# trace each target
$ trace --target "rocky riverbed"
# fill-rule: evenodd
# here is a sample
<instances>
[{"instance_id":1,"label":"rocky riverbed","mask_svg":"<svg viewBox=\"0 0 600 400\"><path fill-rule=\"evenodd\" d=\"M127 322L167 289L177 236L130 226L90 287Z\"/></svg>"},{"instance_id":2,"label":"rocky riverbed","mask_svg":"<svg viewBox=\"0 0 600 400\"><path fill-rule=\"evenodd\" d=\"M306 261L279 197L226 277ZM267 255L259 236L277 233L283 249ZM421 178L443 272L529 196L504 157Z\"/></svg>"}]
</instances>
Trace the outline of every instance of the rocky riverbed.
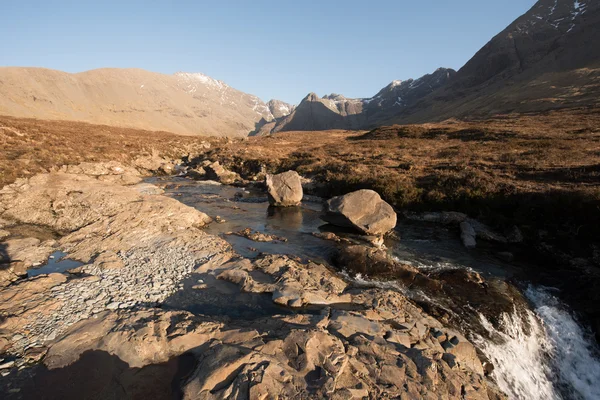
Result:
<instances>
[{"instance_id":1,"label":"rocky riverbed","mask_svg":"<svg viewBox=\"0 0 600 400\"><path fill-rule=\"evenodd\" d=\"M396 397L419 398L504 398L503 394L487 376L475 347L460 333L434 319L398 291L378 288L356 288L323 263L302 261L282 255L265 255L250 259L238 255L225 240L203 230L213 217L161 194L161 189L142 182L143 172L111 162L103 165L88 164L19 180L0 191L0 229L7 230L23 224L40 226L59 234L55 239L16 239L7 234L2 243L3 260L0 311L1 390L4 398L32 398L34 390L46 392L47 398L73 398L83 393L95 398L106 396L168 398L175 392L186 398L375 398ZM222 315L173 309L165 305L182 289L184 280L198 275L203 277L194 290L212 290L228 294L231 308L237 307L236 295L257 297L274 305L249 318L233 318L226 312ZM59 250L82 262L82 266L70 271L27 278L25 273ZM95 367L87 372L80 370L85 365Z\"/></svg>"}]
</instances>

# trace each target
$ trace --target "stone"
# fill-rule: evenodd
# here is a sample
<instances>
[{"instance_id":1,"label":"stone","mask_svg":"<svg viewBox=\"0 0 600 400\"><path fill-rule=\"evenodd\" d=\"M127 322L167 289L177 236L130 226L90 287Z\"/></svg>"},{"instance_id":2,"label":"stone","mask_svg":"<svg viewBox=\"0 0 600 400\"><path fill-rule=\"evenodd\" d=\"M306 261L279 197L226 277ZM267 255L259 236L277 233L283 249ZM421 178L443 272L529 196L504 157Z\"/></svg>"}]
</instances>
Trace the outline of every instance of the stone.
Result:
<instances>
[{"instance_id":1,"label":"stone","mask_svg":"<svg viewBox=\"0 0 600 400\"><path fill-rule=\"evenodd\" d=\"M218 161L213 163L205 166L204 168L206 172L206 178L210 180L214 180L219 182L223 184L232 184L237 181L242 179L240 177L237 173L228 170L221 165Z\"/></svg>"},{"instance_id":2,"label":"stone","mask_svg":"<svg viewBox=\"0 0 600 400\"><path fill-rule=\"evenodd\" d=\"M301 203L303 196L303 191L301 178L297 172L293 171L287 171L283 173L275 175L267 174L265 182L266 182L269 203L273 206L281 207L296 206Z\"/></svg>"},{"instance_id":3,"label":"stone","mask_svg":"<svg viewBox=\"0 0 600 400\"><path fill-rule=\"evenodd\" d=\"M510 262L514 261L514 255L512 252L508 252L507 251L503 252L499 252L497 253L497 257L503 261L507 262L511 263Z\"/></svg>"},{"instance_id":4,"label":"stone","mask_svg":"<svg viewBox=\"0 0 600 400\"><path fill-rule=\"evenodd\" d=\"M472 225L468 221L464 221L460 223L461 236L461 240L463 244L466 248L476 248L476 233Z\"/></svg>"},{"instance_id":5,"label":"stone","mask_svg":"<svg viewBox=\"0 0 600 400\"><path fill-rule=\"evenodd\" d=\"M283 237L279 237L275 235L263 233L258 231L254 231L250 228L246 228L238 232L234 232L230 233L230 234L246 238L253 241L260 242L286 242L289 240Z\"/></svg>"},{"instance_id":6,"label":"stone","mask_svg":"<svg viewBox=\"0 0 600 400\"><path fill-rule=\"evenodd\" d=\"M397 216L392 206L383 200L376 191L363 189L345 195L332 198L327 203L326 214L321 217L323 220L337 226L356 229L364 234L371 235L382 235L395 228L397 220Z\"/></svg>"},{"instance_id":7,"label":"stone","mask_svg":"<svg viewBox=\"0 0 600 400\"><path fill-rule=\"evenodd\" d=\"M524 239L523 235L521 231L517 226L513 226L508 232L506 236L507 241L510 243L522 243Z\"/></svg>"},{"instance_id":8,"label":"stone","mask_svg":"<svg viewBox=\"0 0 600 400\"><path fill-rule=\"evenodd\" d=\"M471 226L475 232L477 237L487 241L497 242L502 243L506 243L507 241L505 237L495 232L488 226L474 219L470 218L466 220Z\"/></svg>"},{"instance_id":9,"label":"stone","mask_svg":"<svg viewBox=\"0 0 600 400\"><path fill-rule=\"evenodd\" d=\"M140 183L133 186L131 187L135 190L144 195L156 195L164 193L164 190L160 188L155 185L148 183Z\"/></svg>"}]
</instances>

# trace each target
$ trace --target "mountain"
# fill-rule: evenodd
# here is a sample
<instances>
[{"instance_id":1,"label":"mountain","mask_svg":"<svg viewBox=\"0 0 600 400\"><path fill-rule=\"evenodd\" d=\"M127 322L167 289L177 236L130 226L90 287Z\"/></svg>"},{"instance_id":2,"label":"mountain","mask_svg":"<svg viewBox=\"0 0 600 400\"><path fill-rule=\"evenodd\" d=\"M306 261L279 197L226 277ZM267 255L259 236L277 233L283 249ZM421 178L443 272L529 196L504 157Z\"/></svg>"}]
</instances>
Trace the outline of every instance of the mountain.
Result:
<instances>
[{"instance_id":1,"label":"mountain","mask_svg":"<svg viewBox=\"0 0 600 400\"><path fill-rule=\"evenodd\" d=\"M273 118L270 120L284 117L290 114L296 106L294 106L279 100L273 99L267 102L267 106Z\"/></svg>"},{"instance_id":2,"label":"mountain","mask_svg":"<svg viewBox=\"0 0 600 400\"><path fill-rule=\"evenodd\" d=\"M540 0L526 13L493 38L468 61L458 72L443 68L416 80L394 81L370 99L349 99L337 94L320 97L311 92L289 115L264 125L261 132L272 131L347 129L368 129L376 126L400 123L421 123L459 117L489 116L493 114L515 112L519 113L538 112L559 108L600 106L600 0Z\"/></svg>"},{"instance_id":3,"label":"mountain","mask_svg":"<svg viewBox=\"0 0 600 400\"><path fill-rule=\"evenodd\" d=\"M83 121L92 123L155 130L161 130L190 135L245 136L254 129L257 122L263 119L269 121L275 118L270 107L257 97L237 90L220 81L199 73L177 73L173 75L160 74L138 69L99 69L73 74L41 68L0 67L0 114L10 116ZM277 109L276 115L282 116L286 113L283 107Z\"/></svg>"},{"instance_id":4,"label":"mountain","mask_svg":"<svg viewBox=\"0 0 600 400\"><path fill-rule=\"evenodd\" d=\"M558 108L600 105L600 10L600 2L596 0L540 0L527 12L494 37L467 62L445 86L424 97L410 108L390 119L387 123L423 122L448 118L511 112L535 112Z\"/></svg>"},{"instance_id":5,"label":"mountain","mask_svg":"<svg viewBox=\"0 0 600 400\"><path fill-rule=\"evenodd\" d=\"M276 123L264 124L262 132L269 129L273 132L284 131L296 131L342 129L356 130L377 126L383 121L402 112L419 100L447 83L454 76L455 71L451 69L440 68L433 73L426 75L416 80L394 81L382 89L374 97L354 99L345 97L339 94L332 94L320 97L314 93L308 94L287 116L276 117Z\"/></svg>"}]
</instances>

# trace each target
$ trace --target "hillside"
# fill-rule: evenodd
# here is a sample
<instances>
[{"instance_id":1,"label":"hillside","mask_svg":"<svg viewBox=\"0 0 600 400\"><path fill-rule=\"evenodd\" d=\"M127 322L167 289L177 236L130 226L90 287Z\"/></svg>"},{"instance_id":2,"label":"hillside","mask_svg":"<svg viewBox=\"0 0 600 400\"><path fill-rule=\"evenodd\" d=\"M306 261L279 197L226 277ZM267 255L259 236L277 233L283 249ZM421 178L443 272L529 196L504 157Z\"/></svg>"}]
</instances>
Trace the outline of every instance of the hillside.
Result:
<instances>
[{"instance_id":1,"label":"hillside","mask_svg":"<svg viewBox=\"0 0 600 400\"><path fill-rule=\"evenodd\" d=\"M0 67L0 115L46 119L78 121L149 130L163 130L187 135L246 136L260 119L273 120L269 106L257 97L237 90L220 81L199 73L177 73L173 75L165 75L138 69L98 69L75 74L39 68ZM278 115L284 115L278 108Z\"/></svg>"},{"instance_id":2,"label":"hillside","mask_svg":"<svg viewBox=\"0 0 600 400\"><path fill-rule=\"evenodd\" d=\"M600 2L589 0L540 0L526 13L493 38L468 61L445 86L425 97L403 113L389 119L386 123L409 123L441 120L452 117L483 116L511 112L537 112L563 108L597 106L600 93L600 52L597 47L600 42Z\"/></svg>"}]
</instances>

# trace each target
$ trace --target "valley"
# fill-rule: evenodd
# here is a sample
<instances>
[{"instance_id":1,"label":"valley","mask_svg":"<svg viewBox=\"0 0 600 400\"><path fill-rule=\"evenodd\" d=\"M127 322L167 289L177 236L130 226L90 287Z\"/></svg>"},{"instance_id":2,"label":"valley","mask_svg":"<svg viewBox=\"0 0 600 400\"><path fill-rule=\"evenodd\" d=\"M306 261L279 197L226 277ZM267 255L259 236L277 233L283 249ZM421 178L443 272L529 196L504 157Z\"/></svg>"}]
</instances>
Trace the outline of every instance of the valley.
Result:
<instances>
[{"instance_id":1,"label":"valley","mask_svg":"<svg viewBox=\"0 0 600 400\"><path fill-rule=\"evenodd\" d=\"M134 11L127 2L96 12L74 4L51 11L64 23L24 24L37 19L18 4L5 8L15 41L38 49L39 59L18 46L3 52L11 60L42 60L70 72L38 67L0 66L0 399L70 399L356 399L593 400L600 396L600 3L590 0L539 0L527 11L513 4L485 4L485 19L470 20L480 6L432 4L426 11L409 4L348 4L331 9L329 4L263 6L190 4L153 14L155 4ZM457 20L479 33L476 53L466 38L458 44ZM77 51L76 14L91 27L79 30L86 51ZM113 60L119 65L145 65L165 74L137 68L96 68ZM237 85L275 98L268 100L232 87ZM334 84L349 88L350 97L331 90ZM499 16L521 13L511 24ZM499 22L491 39L486 25ZM418 48L423 38L432 48Z\"/></svg>"}]
</instances>

